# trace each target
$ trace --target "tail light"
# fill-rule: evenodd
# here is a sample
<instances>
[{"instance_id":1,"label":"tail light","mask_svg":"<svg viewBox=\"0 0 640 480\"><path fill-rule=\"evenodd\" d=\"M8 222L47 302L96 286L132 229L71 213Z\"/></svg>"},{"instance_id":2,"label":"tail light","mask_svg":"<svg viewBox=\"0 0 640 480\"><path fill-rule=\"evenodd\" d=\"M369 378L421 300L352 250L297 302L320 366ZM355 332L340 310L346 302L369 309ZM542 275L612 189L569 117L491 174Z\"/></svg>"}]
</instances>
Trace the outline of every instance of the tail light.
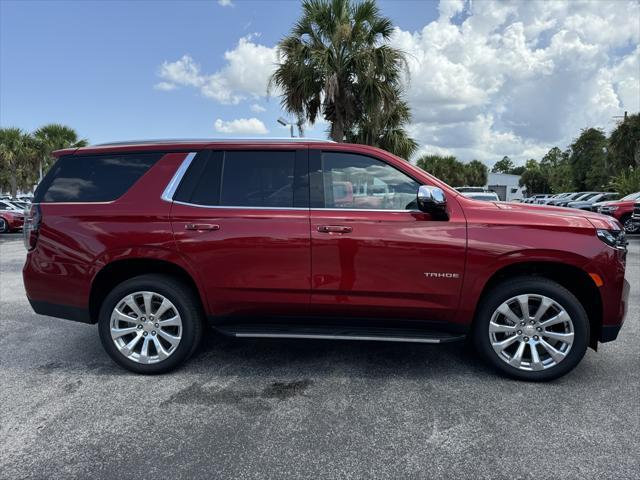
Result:
<instances>
[{"instance_id":1,"label":"tail light","mask_svg":"<svg viewBox=\"0 0 640 480\"><path fill-rule=\"evenodd\" d=\"M25 214L23 228L24 242L26 250L31 250L35 248L37 242L41 220L42 217L40 208L38 204L30 204L25 210Z\"/></svg>"}]
</instances>

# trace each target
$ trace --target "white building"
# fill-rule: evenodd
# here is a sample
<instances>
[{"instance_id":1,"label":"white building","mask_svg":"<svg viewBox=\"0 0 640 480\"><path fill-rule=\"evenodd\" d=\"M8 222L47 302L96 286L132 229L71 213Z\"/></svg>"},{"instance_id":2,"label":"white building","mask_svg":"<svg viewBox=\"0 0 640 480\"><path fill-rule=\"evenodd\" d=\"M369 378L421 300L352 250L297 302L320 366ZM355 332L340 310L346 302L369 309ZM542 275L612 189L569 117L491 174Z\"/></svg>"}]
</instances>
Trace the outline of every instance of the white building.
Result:
<instances>
[{"instance_id":1,"label":"white building","mask_svg":"<svg viewBox=\"0 0 640 480\"><path fill-rule=\"evenodd\" d=\"M516 199L523 199L526 191L525 187L520 187L519 184L520 176L516 175L499 173L490 173L488 175L487 185L484 187L488 190L494 191L499 196L500 200L509 201Z\"/></svg>"}]
</instances>

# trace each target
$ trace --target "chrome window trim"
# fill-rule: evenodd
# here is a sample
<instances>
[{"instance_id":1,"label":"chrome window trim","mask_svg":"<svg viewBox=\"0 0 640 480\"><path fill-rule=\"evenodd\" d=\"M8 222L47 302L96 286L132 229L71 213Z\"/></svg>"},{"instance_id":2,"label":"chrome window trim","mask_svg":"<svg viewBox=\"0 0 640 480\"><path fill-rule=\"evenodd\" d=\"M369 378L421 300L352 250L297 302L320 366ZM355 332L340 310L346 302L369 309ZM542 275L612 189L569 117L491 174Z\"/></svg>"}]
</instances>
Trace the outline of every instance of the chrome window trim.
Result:
<instances>
[{"instance_id":1,"label":"chrome window trim","mask_svg":"<svg viewBox=\"0 0 640 480\"><path fill-rule=\"evenodd\" d=\"M238 210L284 210L301 211L320 212L324 211L343 212L370 212L381 213L385 212L390 213L425 213L419 210L396 210L374 209L347 209L325 208L312 208L290 207L269 207L247 206L227 206L205 205L173 200L173 203L193 207L209 209L219 209L223 210L227 209Z\"/></svg>"},{"instance_id":2,"label":"chrome window trim","mask_svg":"<svg viewBox=\"0 0 640 480\"><path fill-rule=\"evenodd\" d=\"M197 152L189 152L179 167L161 195L161 199L168 202L172 202L173 198L178 186L191 163L197 154Z\"/></svg>"},{"instance_id":3,"label":"chrome window trim","mask_svg":"<svg viewBox=\"0 0 640 480\"><path fill-rule=\"evenodd\" d=\"M188 206L200 208L213 209L219 209L224 210L224 209L247 210L282 210L305 211L309 211L309 208L293 207L269 207L247 206L229 206L207 205L196 204L187 202L179 201L173 201L173 203Z\"/></svg>"},{"instance_id":4,"label":"chrome window trim","mask_svg":"<svg viewBox=\"0 0 640 480\"><path fill-rule=\"evenodd\" d=\"M317 207L310 209L313 211L324 211L347 212L374 212L381 213L379 212L402 213L425 213L419 210L405 209L371 209L333 208L322 208Z\"/></svg>"},{"instance_id":5,"label":"chrome window trim","mask_svg":"<svg viewBox=\"0 0 640 480\"><path fill-rule=\"evenodd\" d=\"M161 196L162 200L182 205L200 208L224 210L224 209L237 210L282 210L299 211L320 212L324 211L337 212L369 212L380 213L384 212L395 213L424 213L418 210L361 209L323 208L278 207L236 206L205 205L173 200L177 188L198 152L189 152L167 185Z\"/></svg>"}]
</instances>

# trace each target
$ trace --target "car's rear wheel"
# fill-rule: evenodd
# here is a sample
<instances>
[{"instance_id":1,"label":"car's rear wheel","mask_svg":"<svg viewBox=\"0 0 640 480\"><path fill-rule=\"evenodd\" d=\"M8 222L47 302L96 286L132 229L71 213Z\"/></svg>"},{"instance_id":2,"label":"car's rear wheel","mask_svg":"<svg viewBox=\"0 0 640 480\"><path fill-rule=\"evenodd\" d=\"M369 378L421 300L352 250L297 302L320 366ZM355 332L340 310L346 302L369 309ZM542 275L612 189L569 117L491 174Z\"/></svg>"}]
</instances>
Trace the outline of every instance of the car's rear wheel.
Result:
<instances>
[{"instance_id":1,"label":"car's rear wheel","mask_svg":"<svg viewBox=\"0 0 640 480\"><path fill-rule=\"evenodd\" d=\"M632 234L637 233L640 229L640 225L634 222L631 215L629 215L621 218L621 222L623 226L626 233Z\"/></svg>"},{"instance_id":2,"label":"car's rear wheel","mask_svg":"<svg viewBox=\"0 0 640 480\"><path fill-rule=\"evenodd\" d=\"M101 341L106 351L116 363L133 372L147 374L163 373L174 369L186 360L196 349L202 335L203 323L200 305L194 292L181 282L169 276L150 274L132 278L115 287L107 296L102 305L99 317L99 328Z\"/></svg>"},{"instance_id":3,"label":"car's rear wheel","mask_svg":"<svg viewBox=\"0 0 640 480\"><path fill-rule=\"evenodd\" d=\"M9 228L8 223L4 218L0 218L0 233L5 233L9 231Z\"/></svg>"},{"instance_id":4,"label":"car's rear wheel","mask_svg":"<svg viewBox=\"0 0 640 480\"><path fill-rule=\"evenodd\" d=\"M500 284L493 288L481 302L474 325L473 336L476 347L489 363L502 372L514 378L533 381L545 381L557 378L572 370L584 356L589 340L589 326L587 314L577 298L562 286L548 279L535 277L521 277Z\"/></svg>"}]
</instances>

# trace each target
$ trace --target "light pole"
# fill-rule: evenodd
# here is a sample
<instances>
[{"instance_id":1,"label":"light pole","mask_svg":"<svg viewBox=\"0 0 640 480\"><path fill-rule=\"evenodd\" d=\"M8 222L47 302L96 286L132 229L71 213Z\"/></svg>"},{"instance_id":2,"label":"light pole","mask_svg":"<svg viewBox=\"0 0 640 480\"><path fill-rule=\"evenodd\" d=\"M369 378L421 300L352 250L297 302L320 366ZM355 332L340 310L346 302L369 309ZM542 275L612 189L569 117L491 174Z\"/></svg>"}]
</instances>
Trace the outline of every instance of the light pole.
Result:
<instances>
[{"instance_id":1,"label":"light pole","mask_svg":"<svg viewBox=\"0 0 640 480\"><path fill-rule=\"evenodd\" d=\"M278 123L286 127L287 126L291 127L290 128L290 134L291 138L294 138L294 125L290 122L285 119L286 118L280 117L277 120Z\"/></svg>"}]
</instances>

